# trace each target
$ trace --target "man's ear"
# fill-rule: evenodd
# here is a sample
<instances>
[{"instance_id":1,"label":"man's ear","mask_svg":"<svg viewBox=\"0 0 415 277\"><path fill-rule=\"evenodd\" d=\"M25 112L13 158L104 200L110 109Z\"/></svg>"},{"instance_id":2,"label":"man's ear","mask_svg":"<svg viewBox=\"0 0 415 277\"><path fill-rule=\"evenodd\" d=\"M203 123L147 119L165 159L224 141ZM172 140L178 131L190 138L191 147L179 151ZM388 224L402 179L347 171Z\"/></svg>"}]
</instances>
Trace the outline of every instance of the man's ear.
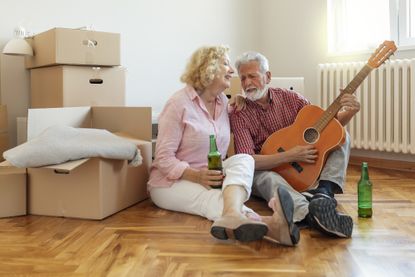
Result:
<instances>
[{"instance_id":1,"label":"man's ear","mask_svg":"<svg viewBox=\"0 0 415 277\"><path fill-rule=\"evenodd\" d=\"M272 72L268 71L266 73L266 84L269 84L271 80L271 73Z\"/></svg>"}]
</instances>

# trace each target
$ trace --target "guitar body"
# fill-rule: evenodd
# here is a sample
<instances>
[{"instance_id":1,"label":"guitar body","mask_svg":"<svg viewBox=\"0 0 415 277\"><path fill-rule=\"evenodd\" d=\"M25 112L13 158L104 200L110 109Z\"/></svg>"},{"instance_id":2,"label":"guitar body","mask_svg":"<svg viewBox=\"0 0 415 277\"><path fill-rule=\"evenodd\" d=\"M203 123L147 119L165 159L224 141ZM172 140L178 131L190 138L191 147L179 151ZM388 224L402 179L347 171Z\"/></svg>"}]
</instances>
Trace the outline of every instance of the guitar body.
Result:
<instances>
[{"instance_id":1,"label":"guitar body","mask_svg":"<svg viewBox=\"0 0 415 277\"><path fill-rule=\"evenodd\" d=\"M345 142L345 131L342 125L334 118L330 120L325 128L319 132L313 126L320 118L324 112L321 108L313 105L308 105L303 108L299 112L294 123L290 126L277 131L270 135L263 145L261 150L261 154L266 155L286 151L298 145L305 145L312 144L318 151L318 157L315 163L306 163L302 162L285 164L272 169L279 174L295 189L300 192L308 189L317 181L329 153L337 148Z\"/></svg>"},{"instance_id":2,"label":"guitar body","mask_svg":"<svg viewBox=\"0 0 415 277\"><path fill-rule=\"evenodd\" d=\"M334 117L341 108L340 99L344 94L352 94L374 68L377 68L396 51L396 47L393 41L384 41L371 56L367 63L340 94L325 112L319 107L311 105L306 106L299 112L295 121L292 125L273 133L264 143L261 150L261 154L266 155L273 154L286 151L298 145L313 145L318 151L318 157L315 163L294 162L281 165L272 169L279 174L295 189L300 192L309 189L316 182L319 177L329 153L344 143L345 137L345 131L343 127Z\"/></svg>"}]
</instances>

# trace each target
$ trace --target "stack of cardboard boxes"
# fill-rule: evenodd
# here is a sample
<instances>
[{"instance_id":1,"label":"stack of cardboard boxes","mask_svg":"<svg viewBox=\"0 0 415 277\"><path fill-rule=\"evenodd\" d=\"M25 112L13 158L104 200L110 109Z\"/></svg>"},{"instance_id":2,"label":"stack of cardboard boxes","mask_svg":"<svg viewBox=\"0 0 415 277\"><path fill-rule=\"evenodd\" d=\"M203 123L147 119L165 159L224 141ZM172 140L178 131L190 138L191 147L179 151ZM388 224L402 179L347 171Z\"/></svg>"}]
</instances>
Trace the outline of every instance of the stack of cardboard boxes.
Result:
<instances>
[{"instance_id":1,"label":"stack of cardboard boxes","mask_svg":"<svg viewBox=\"0 0 415 277\"><path fill-rule=\"evenodd\" d=\"M27 138L31 139L48 127L58 124L75 127L106 129L128 139L140 149L143 160L142 166L129 168L126 161L92 158L44 167L27 169L28 201L27 211L31 214L96 219L101 219L147 198L146 187L151 159L151 107L125 107L125 69L120 66L120 34L60 28L56 28L34 36L29 40L34 50L34 56L26 58L26 67L30 70L31 80L30 103L31 108L28 112L27 127L23 128L27 133ZM4 162L2 169L12 171L13 167Z\"/></svg>"},{"instance_id":2,"label":"stack of cardboard boxes","mask_svg":"<svg viewBox=\"0 0 415 277\"><path fill-rule=\"evenodd\" d=\"M31 87L30 104L31 108L70 107L75 106L123 106L125 102L125 69L120 66L120 34L60 28L55 28L37 35L30 41L35 52L34 56L26 58L26 68L30 69L31 81Z\"/></svg>"}]
</instances>

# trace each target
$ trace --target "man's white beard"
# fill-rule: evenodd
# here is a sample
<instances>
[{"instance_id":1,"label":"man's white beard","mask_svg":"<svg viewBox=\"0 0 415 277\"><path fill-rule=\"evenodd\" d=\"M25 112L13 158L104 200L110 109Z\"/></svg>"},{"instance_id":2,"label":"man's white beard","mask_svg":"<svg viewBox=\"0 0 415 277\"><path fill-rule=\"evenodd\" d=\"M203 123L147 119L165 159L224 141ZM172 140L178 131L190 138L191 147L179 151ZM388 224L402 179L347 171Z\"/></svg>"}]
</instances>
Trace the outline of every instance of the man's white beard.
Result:
<instances>
[{"instance_id":1,"label":"man's white beard","mask_svg":"<svg viewBox=\"0 0 415 277\"><path fill-rule=\"evenodd\" d=\"M246 96L249 100L254 101L261 99L266 93L268 90L268 85L265 85L265 86L262 90L258 89L252 92L252 91L248 93L246 92L245 91Z\"/></svg>"}]
</instances>

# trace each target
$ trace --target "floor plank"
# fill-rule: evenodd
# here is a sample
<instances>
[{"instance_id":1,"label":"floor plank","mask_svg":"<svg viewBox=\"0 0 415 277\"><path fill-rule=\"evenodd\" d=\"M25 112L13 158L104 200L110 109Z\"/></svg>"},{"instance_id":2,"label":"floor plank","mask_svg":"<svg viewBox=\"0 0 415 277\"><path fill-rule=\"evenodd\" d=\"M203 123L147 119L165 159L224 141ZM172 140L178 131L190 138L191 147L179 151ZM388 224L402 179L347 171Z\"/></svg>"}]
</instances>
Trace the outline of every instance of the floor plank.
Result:
<instances>
[{"instance_id":1,"label":"floor plank","mask_svg":"<svg viewBox=\"0 0 415 277\"><path fill-rule=\"evenodd\" d=\"M147 200L101 221L84 220L37 216L28 216L0 219L0 275L7 276L187 276L388 276L412 276L415 267L415 173L370 168L370 177L374 185L374 215L372 219L362 219L357 217L357 190L356 185L360 175L359 167L351 166L348 171L346 193L337 197L340 210L352 216L355 224L352 239L336 239L327 237L314 230L306 229L302 230L300 243L296 248L284 247L265 241L242 243L231 241L219 241L210 236L209 232L211 223L200 217L160 210ZM262 214L271 214L264 202L258 199L251 199L248 204Z\"/></svg>"}]
</instances>

